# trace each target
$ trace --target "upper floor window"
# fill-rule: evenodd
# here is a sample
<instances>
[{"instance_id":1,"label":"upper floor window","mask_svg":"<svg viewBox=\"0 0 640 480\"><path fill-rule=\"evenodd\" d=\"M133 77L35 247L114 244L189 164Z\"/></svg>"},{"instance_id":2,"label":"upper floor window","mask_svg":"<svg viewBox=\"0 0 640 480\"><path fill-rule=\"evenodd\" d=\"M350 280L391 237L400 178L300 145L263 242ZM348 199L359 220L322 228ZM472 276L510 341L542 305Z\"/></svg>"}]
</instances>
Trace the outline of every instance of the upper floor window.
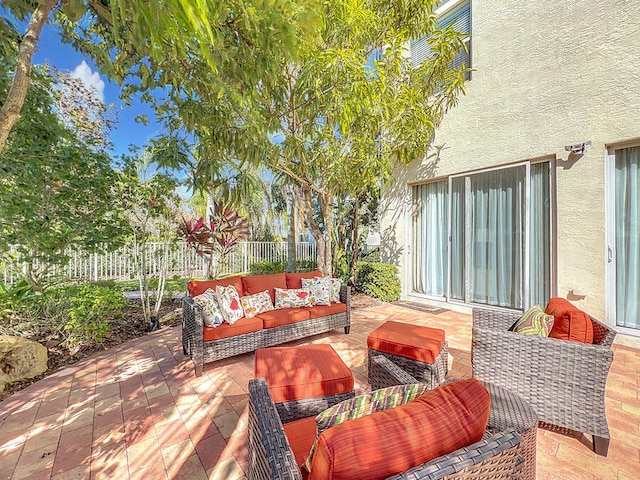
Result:
<instances>
[{"instance_id":1,"label":"upper floor window","mask_svg":"<svg viewBox=\"0 0 640 480\"><path fill-rule=\"evenodd\" d=\"M456 68L464 64L467 67L471 67L471 1L452 0L445 3L438 10L443 11L438 21L439 27L446 27L452 24L455 31L466 34L464 41L467 48L459 53L454 60L453 66ZM429 35L420 39L411 41L410 46L410 50L411 56L414 66L420 65L425 59L429 57L431 50L429 46ZM470 72L467 72L466 79L470 80Z\"/></svg>"}]
</instances>

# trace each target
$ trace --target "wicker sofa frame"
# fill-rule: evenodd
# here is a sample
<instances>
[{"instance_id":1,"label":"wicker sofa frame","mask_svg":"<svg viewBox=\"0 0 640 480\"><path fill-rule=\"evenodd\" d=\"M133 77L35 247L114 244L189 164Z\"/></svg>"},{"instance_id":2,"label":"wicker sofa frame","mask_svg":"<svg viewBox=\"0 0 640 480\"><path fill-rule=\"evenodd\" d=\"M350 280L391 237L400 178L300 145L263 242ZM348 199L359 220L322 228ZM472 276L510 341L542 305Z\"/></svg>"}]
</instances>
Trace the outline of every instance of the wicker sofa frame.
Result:
<instances>
[{"instance_id":1,"label":"wicker sofa frame","mask_svg":"<svg viewBox=\"0 0 640 480\"><path fill-rule=\"evenodd\" d=\"M518 451L522 438L514 429L493 433L487 432L481 441L391 477L390 480L482 479L510 479L519 478L522 461ZM249 480L299 480L303 478L284 430L282 422L264 379L260 378L249 381L248 474Z\"/></svg>"},{"instance_id":2,"label":"wicker sofa frame","mask_svg":"<svg viewBox=\"0 0 640 480\"><path fill-rule=\"evenodd\" d=\"M201 306L195 304L192 298L187 296L183 298L182 343L184 353L190 356L195 368L195 376L201 376L205 364L245 353L252 352L258 349L272 346L327 332L342 327L347 335L350 330L350 287L343 285L340 291L340 301L346 304L346 311L321 317L309 319L291 324L271 328L263 329L253 332L213 341L204 341L204 314Z\"/></svg>"},{"instance_id":3,"label":"wicker sofa frame","mask_svg":"<svg viewBox=\"0 0 640 480\"><path fill-rule=\"evenodd\" d=\"M506 388L525 399L536 411L541 422L557 427L585 433L593 436L593 450L601 456L607 456L610 437L605 408L605 390L607 378L613 359L612 345L616 332L592 317L594 344L588 344L519 334L509 330L519 317L520 313L502 312L485 309L473 309L472 354L473 377Z\"/></svg>"}]
</instances>

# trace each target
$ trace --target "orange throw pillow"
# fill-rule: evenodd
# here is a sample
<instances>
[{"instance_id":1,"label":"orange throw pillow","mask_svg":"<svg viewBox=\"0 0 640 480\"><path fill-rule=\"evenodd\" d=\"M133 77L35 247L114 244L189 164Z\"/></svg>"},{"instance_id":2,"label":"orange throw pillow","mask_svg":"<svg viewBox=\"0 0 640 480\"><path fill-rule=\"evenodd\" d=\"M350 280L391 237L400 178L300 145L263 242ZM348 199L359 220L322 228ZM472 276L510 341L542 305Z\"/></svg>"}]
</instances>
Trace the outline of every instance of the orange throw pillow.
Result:
<instances>
[{"instance_id":1,"label":"orange throw pillow","mask_svg":"<svg viewBox=\"0 0 640 480\"><path fill-rule=\"evenodd\" d=\"M559 297L555 297L550 299L545 309L545 313L554 316L554 325L548 337L559 339L590 344L593 344L593 325L589 315L576 307L567 300Z\"/></svg>"},{"instance_id":2,"label":"orange throw pillow","mask_svg":"<svg viewBox=\"0 0 640 480\"><path fill-rule=\"evenodd\" d=\"M475 379L454 382L434 389L404 405L345 422L326 430L319 436L317 449L313 459L309 480L331 479L336 480L351 480L355 478L366 478L370 480L384 479L476 442L482 438L489 418L490 396L483 384Z\"/></svg>"}]
</instances>

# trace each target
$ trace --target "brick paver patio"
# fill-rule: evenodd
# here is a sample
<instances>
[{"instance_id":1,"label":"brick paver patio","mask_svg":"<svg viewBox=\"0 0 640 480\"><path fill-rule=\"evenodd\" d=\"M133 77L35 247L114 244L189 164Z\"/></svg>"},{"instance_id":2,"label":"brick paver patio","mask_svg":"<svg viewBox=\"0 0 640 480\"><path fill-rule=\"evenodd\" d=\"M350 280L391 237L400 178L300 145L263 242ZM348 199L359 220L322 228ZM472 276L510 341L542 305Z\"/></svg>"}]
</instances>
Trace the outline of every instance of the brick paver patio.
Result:
<instances>
[{"instance_id":1,"label":"brick paver patio","mask_svg":"<svg viewBox=\"0 0 640 480\"><path fill-rule=\"evenodd\" d=\"M203 377L195 378L193 366L182 353L179 326L160 330L72 366L31 386L0 403L0 478L23 479L228 479L245 478L247 450L246 426L247 404L247 384L253 373L253 354L247 354L206 366ZM607 385L607 411L612 437L608 458L597 457L579 438L538 429L537 471L539 479L640 479L640 401L639 396L640 340L620 336L615 345L615 358ZM367 334L387 319L391 319L444 328L454 360L450 376L470 377L471 320L469 316L447 311L436 315L392 305L352 311L352 334L346 335L340 330L293 343L331 343L355 374L357 394L367 390L365 364Z\"/></svg>"}]
</instances>

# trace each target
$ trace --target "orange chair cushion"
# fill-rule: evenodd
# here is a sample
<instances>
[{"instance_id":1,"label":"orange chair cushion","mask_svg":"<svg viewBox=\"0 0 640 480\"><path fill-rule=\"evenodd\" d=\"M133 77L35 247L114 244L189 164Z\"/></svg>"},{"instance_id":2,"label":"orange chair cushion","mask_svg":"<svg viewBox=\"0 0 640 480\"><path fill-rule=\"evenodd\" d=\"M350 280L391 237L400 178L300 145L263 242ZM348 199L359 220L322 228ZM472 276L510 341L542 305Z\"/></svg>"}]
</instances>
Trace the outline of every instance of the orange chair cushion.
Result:
<instances>
[{"instance_id":1,"label":"orange chair cushion","mask_svg":"<svg viewBox=\"0 0 640 480\"><path fill-rule=\"evenodd\" d=\"M286 325L310 319L309 313L309 309L303 308L288 308L286 309L277 309L262 313L257 316L262 320L264 328L272 328Z\"/></svg>"},{"instance_id":2,"label":"orange chair cushion","mask_svg":"<svg viewBox=\"0 0 640 480\"><path fill-rule=\"evenodd\" d=\"M256 350L254 373L255 378L265 377L275 403L280 402L328 396L351 392L354 388L354 378L352 373L332 347L327 344L317 344L292 347L275 347Z\"/></svg>"},{"instance_id":3,"label":"orange chair cushion","mask_svg":"<svg viewBox=\"0 0 640 480\"><path fill-rule=\"evenodd\" d=\"M576 307L567 300L559 297L555 297L550 299L545 309L545 313L554 316L554 325L548 337L584 343L593 344L593 325L589 315Z\"/></svg>"},{"instance_id":4,"label":"orange chair cushion","mask_svg":"<svg viewBox=\"0 0 640 480\"><path fill-rule=\"evenodd\" d=\"M367 342L368 348L374 350L415 360L429 364L433 364L443 348L445 341L445 330L393 321L387 321L368 335Z\"/></svg>"},{"instance_id":5,"label":"orange chair cushion","mask_svg":"<svg viewBox=\"0 0 640 480\"><path fill-rule=\"evenodd\" d=\"M225 322L217 327L204 327L203 338L205 342L207 341L218 340L261 330L263 326L262 320L257 316L255 317L247 318L245 317L241 318L232 324Z\"/></svg>"},{"instance_id":6,"label":"orange chair cushion","mask_svg":"<svg viewBox=\"0 0 640 480\"><path fill-rule=\"evenodd\" d=\"M246 276L242 277L242 281L244 289L244 295L250 295L259 293L266 290L269 291L272 303L274 302L275 298L274 288L287 288L285 273L280 273L278 274L264 275Z\"/></svg>"},{"instance_id":7,"label":"orange chair cushion","mask_svg":"<svg viewBox=\"0 0 640 480\"><path fill-rule=\"evenodd\" d=\"M293 452L297 466L300 468L304 478L309 475L307 471L301 468L307 457L315 439L316 427L315 417L311 416L306 418L287 423L283 425L285 433Z\"/></svg>"},{"instance_id":8,"label":"orange chair cushion","mask_svg":"<svg viewBox=\"0 0 640 480\"><path fill-rule=\"evenodd\" d=\"M490 396L483 384L473 378L451 383L432 390L404 405L345 422L326 430L319 436L317 449L314 455L309 480L327 479L348 480L356 478L366 478L370 480L384 479L476 442L482 438L489 418Z\"/></svg>"},{"instance_id":9,"label":"orange chair cushion","mask_svg":"<svg viewBox=\"0 0 640 480\"><path fill-rule=\"evenodd\" d=\"M311 307L307 307L311 318L317 318L329 315L346 312L346 304L342 303L334 303L328 306L322 306L318 305Z\"/></svg>"},{"instance_id":10,"label":"orange chair cushion","mask_svg":"<svg viewBox=\"0 0 640 480\"><path fill-rule=\"evenodd\" d=\"M217 286L224 286L233 285L236 289L240 297L243 296L243 291L242 276L238 275L217 280L193 280L188 283L188 288L189 296L192 298L203 293L210 288L215 292Z\"/></svg>"},{"instance_id":11,"label":"orange chair cushion","mask_svg":"<svg viewBox=\"0 0 640 480\"><path fill-rule=\"evenodd\" d=\"M318 270L310 272L294 273L286 273L287 288L292 289L297 289L302 288L302 279L311 279L317 276L318 277L322 277L322 272Z\"/></svg>"}]
</instances>

